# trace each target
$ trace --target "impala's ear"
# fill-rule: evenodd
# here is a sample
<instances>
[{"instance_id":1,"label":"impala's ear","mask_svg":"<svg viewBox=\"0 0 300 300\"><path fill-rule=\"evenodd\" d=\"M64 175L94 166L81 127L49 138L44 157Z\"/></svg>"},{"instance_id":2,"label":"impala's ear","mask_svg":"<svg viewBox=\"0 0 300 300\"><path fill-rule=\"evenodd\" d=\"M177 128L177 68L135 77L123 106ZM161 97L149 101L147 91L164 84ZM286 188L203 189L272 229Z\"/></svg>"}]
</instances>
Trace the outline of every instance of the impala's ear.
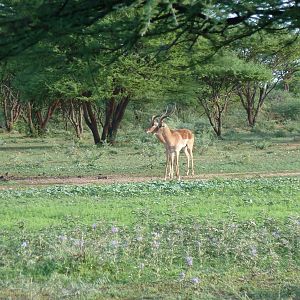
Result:
<instances>
[{"instance_id":1,"label":"impala's ear","mask_svg":"<svg viewBox=\"0 0 300 300\"><path fill-rule=\"evenodd\" d=\"M165 123L164 120L160 120L158 124L159 129L160 128L165 127Z\"/></svg>"}]
</instances>

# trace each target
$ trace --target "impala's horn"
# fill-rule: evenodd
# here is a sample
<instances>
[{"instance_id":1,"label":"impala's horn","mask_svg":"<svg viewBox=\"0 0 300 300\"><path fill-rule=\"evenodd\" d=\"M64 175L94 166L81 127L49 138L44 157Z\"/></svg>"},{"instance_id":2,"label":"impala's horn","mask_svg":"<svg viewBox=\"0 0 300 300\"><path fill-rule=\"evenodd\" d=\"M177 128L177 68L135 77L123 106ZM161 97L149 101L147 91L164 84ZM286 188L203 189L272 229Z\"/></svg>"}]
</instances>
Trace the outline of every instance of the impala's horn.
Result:
<instances>
[{"instance_id":1,"label":"impala's horn","mask_svg":"<svg viewBox=\"0 0 300 300\"><path fill-rule=\"evenodd\" d=\"M151 119L151 124L153 127L155 119L159 117L159 115L153 115Z\"/></svg>"},{"instance_id":2,"label":"impala's horn","mask_svg":"<svg viewBox=\"0 0 300 300\"><path fill-rule=\"evenodd\" d=\"M162 114L159 121L161 122L166 118L170 116L174 113L176 109L176 105L174 105L171 107L167 106L167 108L165 112L165 113Z\"/></svg>"}]
</instances>

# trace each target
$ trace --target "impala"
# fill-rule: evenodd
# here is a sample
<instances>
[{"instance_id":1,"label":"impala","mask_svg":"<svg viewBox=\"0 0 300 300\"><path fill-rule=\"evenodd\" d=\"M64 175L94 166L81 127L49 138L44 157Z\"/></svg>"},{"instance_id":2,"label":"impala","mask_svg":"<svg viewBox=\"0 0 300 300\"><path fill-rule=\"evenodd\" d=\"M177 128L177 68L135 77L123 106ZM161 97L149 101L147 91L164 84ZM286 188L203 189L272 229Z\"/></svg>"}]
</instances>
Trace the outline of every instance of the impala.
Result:
<instances>
[{"instance_id":1,"label":"impala","mask_svg":"<svg viewBox=\"0 0 300 300\"><path fill-rule=\"evenodd\" d=\"M192 175L194 175L193 151L194 139L194 135L190 130L186 129L182 129L174 130L170 129L164 121L165 118L171 115L172 111L168 113L167 111L161 115L158 120L159 115L152 117L151 121L151 125L146 132L154 134L159 140L161 142L165 145L166 149L166 158L165 177L166 180L167 176L169 167L169 176L172 180L174 171L174 163L176 167L176 175L178 179L180 178L179 173L179 153L181 149L184 149L184 152L187 158L187 170L186 175L189 175L190 165L190 160L191 162Z\"/></svg>"}]
</instances>

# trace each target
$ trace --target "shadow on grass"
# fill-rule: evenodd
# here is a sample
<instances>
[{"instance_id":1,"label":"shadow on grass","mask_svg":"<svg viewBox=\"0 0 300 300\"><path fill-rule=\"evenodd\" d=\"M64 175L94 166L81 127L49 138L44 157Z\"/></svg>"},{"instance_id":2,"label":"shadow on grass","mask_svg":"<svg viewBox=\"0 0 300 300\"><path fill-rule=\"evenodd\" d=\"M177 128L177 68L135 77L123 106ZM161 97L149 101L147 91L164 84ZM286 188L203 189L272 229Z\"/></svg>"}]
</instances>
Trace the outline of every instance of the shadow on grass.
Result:
<instances>
[{"instance_id":1,"label":"shadow on grass","mask_svg":"<svg viewBox=\"0 0 300 300\"><path fill-rule=\"evenodd\" d=\"M255 142L259 141L264 140L276 141L276 143L285 143L300 142L300 132L297 134L289 132L285 132L283 133L279 131L270 132L266 132L258 130L253 131L239 132L234 131L230 131L226 133L224 133L223 137L225 141L246 142Z\"/></svg>"},{"instance_id":2,"label":"shadow on grass","mask_svg":"<svg viewBox=\"0 0 300 300\"><path fill-rule=\"evenodd\" d=\"M271 291L272 290L256 290L248 292L245 291L245 293L249 299L258 300L260 300L265 299L263 300L286 299L293 300L300 299L300 287L298 286L286 284L286 285L281 288L283 289Z\"/></svg>"},{"instance_id":3,"label":"shadow on grass","mask_svg":"<svg viewBox=\"0 0 300 300\"><path fill-rule=\"evenodd\" d=\"M56 147L53 145L34 145L30 146L4 146L6 147L0 146L0 151L16 151L33 150L46 150Z\"/></svg>"}]
</instances>

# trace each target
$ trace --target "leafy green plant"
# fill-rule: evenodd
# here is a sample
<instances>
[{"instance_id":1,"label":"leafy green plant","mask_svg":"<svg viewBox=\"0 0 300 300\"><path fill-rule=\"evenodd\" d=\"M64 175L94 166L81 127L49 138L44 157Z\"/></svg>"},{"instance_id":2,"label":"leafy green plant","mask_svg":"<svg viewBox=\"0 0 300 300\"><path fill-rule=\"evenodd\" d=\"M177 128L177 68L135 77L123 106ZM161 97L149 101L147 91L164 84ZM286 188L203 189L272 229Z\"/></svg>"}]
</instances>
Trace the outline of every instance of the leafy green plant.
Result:
<instances>
[{"instance_id":1,"label":"leafy green plant","mask_svg":"<svg viewBox=\"0 0 300 300\"><path fill-rule=\"evenodd\" d=\"M254 144L257 149L263 150L269 147L270 147L271 143L271 142L267 140L264 140L256 142Z\"/></svg>"}]
</instances>

